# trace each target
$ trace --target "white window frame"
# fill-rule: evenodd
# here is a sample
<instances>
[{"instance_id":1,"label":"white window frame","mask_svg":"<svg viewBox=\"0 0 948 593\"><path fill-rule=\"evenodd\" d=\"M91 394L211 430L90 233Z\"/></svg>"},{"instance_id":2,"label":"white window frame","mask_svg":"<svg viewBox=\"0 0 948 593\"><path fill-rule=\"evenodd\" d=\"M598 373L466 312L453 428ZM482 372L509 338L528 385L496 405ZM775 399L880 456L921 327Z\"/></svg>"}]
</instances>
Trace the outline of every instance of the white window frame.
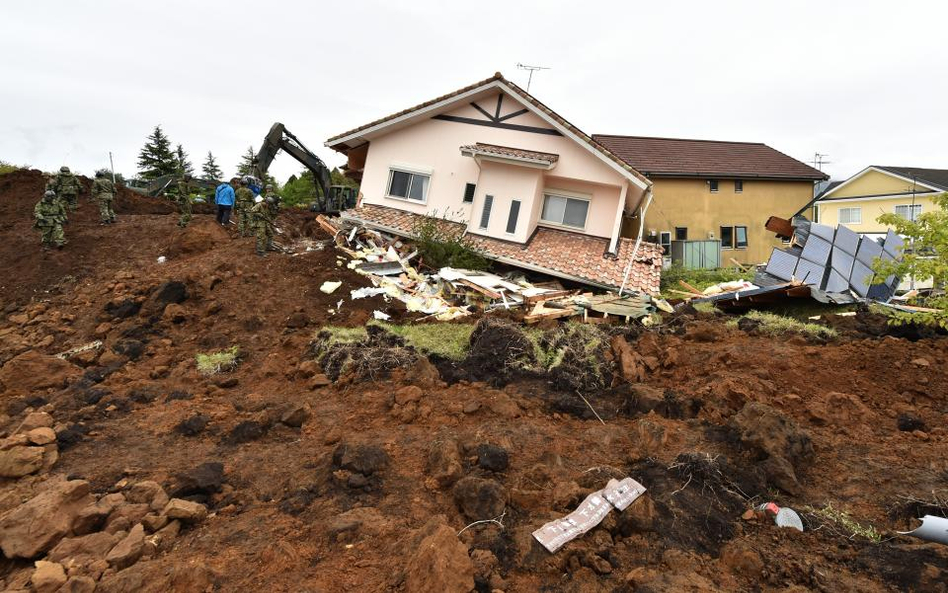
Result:
<instances>
[{"instance_id":1,"label":"white window frame","mask_svg":"<svg viewBox=\"0 0 948 593\"><path fill-rule=\"evenodd\" d=\"M912 222L917 221L919 215L921 215L923 210L922 204L899 204L894 207L894 211L896 215L899 215L898 208L907 208L909 211L911 217L902 217ZM911 213L916 210L918 211L914 214Z\"/></svg>"},{"instance_id":2,"label":"white window frame","mask_svg":"<svg viewBox=\"0 0 948 593\"><path fill-rule=\"evenodd\" d=\"M861 207L855 206L857 207L839 207L837 213L837 220L838 224L851 224L855 225L862 224ZM843 222L843 211L847 211L850 220ZM856 220L852 220L852 216L853 212L857 215Z\"/></svg>"},{"instance_id":3,"label":"white window frame","mask_svg":"<svg viewBox=\"0 0 948 593\"><path fill-rule=\"evenodd\" d=\"M401 165L391 165L389 168L389 173L386 186L385 197L398 200L425 205L427 202L427 197L431 183L432 171ZM410 197L411 189L415 176L427 177L427 181L424 188L424 194L422 200L418 200L407 196L403 197L394 195L390 193L394 172L398 172L410 175L410 178L407 192Z\"/></svg>"},{"instance_id":4,"label":"white window frame","mask_svg":"<svg viewBox=\"0 0 948 593\"><path fill-rule=\"evenodd\" d=\"M588 225L589 216L591 207L591 196L560 190L551 189L543 191L543 201L541 204L539 216L539 224L570 230L579 231L585 231ZM569 200L575 200L587 202L586 216L582 227L575 226L548 220L543 218L543 212L546 200L548 196L553 196Z\"/></svg>"},{"instance_id":5,"label":"white window frame","mask_svg":"<svg viewBox=\"0 0 948 593\"><path fill-rule=\"evenodd\" d=\"M734 247L735 250L744 250L748 248L749 244L749 240L748 227L744 225L735 225L732 230ZM744 229L745 243L743 246L738 245L738 228Z\"/></svg>"}]
</instances>

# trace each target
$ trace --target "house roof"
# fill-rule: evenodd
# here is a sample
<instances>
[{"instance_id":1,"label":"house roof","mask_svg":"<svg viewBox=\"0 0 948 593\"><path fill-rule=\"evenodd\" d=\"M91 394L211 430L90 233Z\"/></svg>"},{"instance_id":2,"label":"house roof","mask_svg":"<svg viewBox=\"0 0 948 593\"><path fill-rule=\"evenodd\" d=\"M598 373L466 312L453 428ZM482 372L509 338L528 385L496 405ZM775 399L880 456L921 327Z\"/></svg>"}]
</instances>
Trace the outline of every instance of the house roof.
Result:
<instances>
[{"instance_id":1,"label":"house roof","mask_svg":"<svg viewBox=\"0 0 948 593\"><path fill-rule=\"evenodd\" d=\"M934 169L910 167L882 166L875 165L874 168L884 170L906 178L915 179L919 182L933 187L939 190L948 191L948 170L944 169Z\"/></svg>"},{"instance_id":2,"label":"house roof","mask_svg":"<svg viewBox=\"0 0 948 593\"><path fill-rule=\"evenodd\" d=\"M594 135L593 140L604 146L629 164L650 177L717 177L816 180L829 179L826 174L762 143L722 141L613 135Z\"/></svg>"},{"instance_id":3,"label":"house roof","mask_svg":"<svg viewBox=\"0 0 948 593\"><path fill-rule=\"evenodd\" d=\"M544 162L550 164L556 163L559 159L559 155L552 153L541 152L478 142L472 145L461 146L461 151L523 160Z\"/></svg>"},{"instance_id":4,"label":"house roof","mask_svg":"<svg viewBox=\"0 0 948 593\"><path fill-rule=\"evenodd\" d=\"M602 145L514 83L505 78L498 72L491 77L412 107L375 120L327 139L324 145L344 152L349 149L345 146L345 141L362 133L368 133L386 125L393 125L414 113L438 106L455 98L494 86L515 95L537 114L550 121L572 138L609 161L627 177L632 179L644 189L650 186L651 182L632 165Z\"/></svg>"},{"instance_id":5,"label":"house roof","mask_svg":"<svg viewBox=\"0 0 948 593\"><path fill-rule=\"evenodd\" d=\"M489 258L511 265L579 282L612 289L620 287L634 246L634 239L620 238L616 257L605 257L610 240L557 229L539 227L525 245L468 233L466 239ZM425 216L393 208L364 203L357 208L344 211L341 217L399 235L411 236L417 220ZM659 245L642 241L630 272L627 287L656 294L659 290L662 261L662 249ZM465 232L465 225L441 219L442 230L459 235Z\"/></svg>"}]
</instances>

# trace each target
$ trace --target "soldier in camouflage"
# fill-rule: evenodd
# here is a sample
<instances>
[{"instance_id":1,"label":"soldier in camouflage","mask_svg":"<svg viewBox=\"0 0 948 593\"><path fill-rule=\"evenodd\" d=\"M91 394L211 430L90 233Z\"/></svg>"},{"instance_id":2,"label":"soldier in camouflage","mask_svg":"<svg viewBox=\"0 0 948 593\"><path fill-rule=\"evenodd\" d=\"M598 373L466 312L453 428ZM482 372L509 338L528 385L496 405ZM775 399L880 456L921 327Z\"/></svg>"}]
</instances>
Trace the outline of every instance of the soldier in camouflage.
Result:
<instances>
[{"instance_id":1,"label":"soldier in camouflage","mask_svg":"<svg viewBox=\"0 0 948 593\"><path fill-rule=\"evenodd\" d=\"M42 244L45 249L51 246L61 249L67 242L65 238L62 226L66 216L65 208L53 190L47 190L41 200L36 205L34 209L34 227L40 230L42 234Z\"/></svg>"},{"instance_id":2,"label":"soldier in camouflage","mask_svg":"<svg viewBox=\"0 0 948 593\"><path fill-rule=\"evenodd\" d=\"M112 204L114 197L114 186L112 181L106 176L104 172L98 171L92 189L92 194L99 207L101 225L113 224L116 219Z\"/></svg>"},{"instance_id":3,"label":"soldier in camouflage","mask_svg":"<svg viewBox=\"0 0 948 593\"><path fill-rule=\"evenodd\" d=\"M268 186L268 196L264 198L260 196L256 197L255 203L251 210L252 220L256 237L256 254L262 257L266 257L266 252L273 249L273 244L274 226L279 207L279 198L271 192L273 186Z\"/></svg>"},{"instance_id":4,"label":"soldier in camouflage","mask_svg":"<svg viewBox=\"0 0 948 593\"><path fill-rule=\"evenodd\" d=\"M250 236L254 234L255 225L254 225L251 212L255 205L253 193L248 186L248 182L246 178L240 179L240 186L237 190L235 196L235 200L237 208L238 222L238 232L241 237Z\"/></svg>"},{"instance_id":5,"label":"soldier in camouflage","mask_svg":"<svg viewBox=\"0 0 948 593\"><path fill-rule=\"evenodd\" d=\"M52 188L60 199L64 202L64 206L68 206L70 211L76 211L78 206L78 195L81 191L81 185L78 179L70 171L69 167L63 165L54 179Z\"/></svg>"},{"instance_id":6,"label":"soldier in camouflage","mask_svg":"<svg viewBox=\"0 0 948 593\"><path fill-rule=\"evenodd\" d=\"M180 216L178 226L182 228L186 227L189 223L192 217L192 205L190 196L191 190L190 182L192 177L185 173L178 182L177 189L177 203L179 208Z\"/></svg>"}]
</instances>

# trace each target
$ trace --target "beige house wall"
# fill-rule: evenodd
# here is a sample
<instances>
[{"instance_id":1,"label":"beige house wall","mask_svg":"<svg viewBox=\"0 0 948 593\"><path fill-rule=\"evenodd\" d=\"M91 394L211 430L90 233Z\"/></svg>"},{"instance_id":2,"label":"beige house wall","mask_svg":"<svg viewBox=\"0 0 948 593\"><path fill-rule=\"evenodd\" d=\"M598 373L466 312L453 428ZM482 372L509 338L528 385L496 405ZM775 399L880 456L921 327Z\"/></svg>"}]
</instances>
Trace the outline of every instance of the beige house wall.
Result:
<instances>
[{"instance_id":1,"label":"beige house wall","mask_svg":"<svg viewBox=\"0 0 948 593\"><path fill-rule=\"evenodd\" d=\"M843 208L858 208L862 221L858 223L847 223L844 225L859 233L885 233L890 227L880 223L876 219L884 213L895 213L896 205L908 205L912 204L921 205L921 213L930 212L937 209L930 196L921 196L903 195L895 198L874 199L870 198L837 201L833 200L821 201L817 203L819 222L831 226L839 224L839 210Z\"/></svg>"}]
</instances>

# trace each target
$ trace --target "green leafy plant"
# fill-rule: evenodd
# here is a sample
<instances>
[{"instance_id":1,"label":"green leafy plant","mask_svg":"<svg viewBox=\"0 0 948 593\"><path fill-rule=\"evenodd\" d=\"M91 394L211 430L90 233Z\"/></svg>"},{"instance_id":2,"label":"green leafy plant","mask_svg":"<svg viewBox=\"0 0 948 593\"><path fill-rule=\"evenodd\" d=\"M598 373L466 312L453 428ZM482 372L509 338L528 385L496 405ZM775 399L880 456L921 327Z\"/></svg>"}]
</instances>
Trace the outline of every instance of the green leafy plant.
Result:
<instances>
[{"instance_id":1,"label":"green leafy plant","mask_svg":"<svg viewBox=\"0 0 948 593\"><path fill-rule=\"evenodd\" d=\"M680 284L681 279L697 289L703 290L709 286L725 282L741 280L753 281L755 270L741 271L735 268L697 269L687 269L678 264L674 264L669 269L662 271L660 287L662 293L666 293L669 289L684 290ZM670 292L667 296L672 298L681 296Z\"/></svg>"},{"instance_id":2,"label":"green leafy plant","mask_svg":"<svg viewBox=\"0 0 948 593\"><path fill-rule=\"evenodd\" d=\"M21 168L2 160L0 160L0 176L17 170Z\"/></svg>"},{"instance_id":3,"label":"green leafy plant","mask_svg":"<svg viewBox=\"0 0 948 593\"><path fill-rule=\"evenodd\" d=\"M901 277L914 276L920 279L932 278L934 287L943 289L948 281L948 192L932 198L937 209L930 212L924 212L913 221L892 213L883 214L876 219L879 223L887 225L906 239L906 247L900 260L892 261L876 260L873 267L874 271L881 276L895 275ZM940 310L936 312L907 313L897 312L890 314L890 322L894 324L917 323L937 326L948 330L948 296L942 292L915 303L926 307Z\"/></svg>"},{"instance_id":4,"label":"green leafy plant","mask_svg":"<svg viewBox=\"0 0 948 593\"><path fill-rule=\"evenodd\" d=\"M229 372L235 369L239 362L239 346L233 346L226 350L209 353L197 353L196 358L197 368L202 374L211 375L223 372Z\"/></svg>"},{"instance_id":5,"label":"green leafy plant","mask_svg":"<svg viewBox=\"0 0 948 593\"><path fill-rule=\"evenodd\" d=\"M811 338L830 339L837 337L838 333L835 329L817 324L803 322L793 318L766 312L753 310L737 319L733 319L728 322L728 326L737 327L741 319L748 319L758 322L757 331L767 335L774 336L783 335L789 333L797 333Z\"/></svg>"},{"instance_id":6,"label":"green leafy plant","mask_svg":"<svg viewBox=\"0 0 948 593\"><path fill-rule=\"evenodd\" d=\"M413 230L416 246L426 265L433 268L450 267L474 270L485 270L489 268L489 262L478 249L473 246L463 233L463 224L459 225L452 221L451 213L445 212L441 218L431 215L422 216L416 220Z\"/></svg>"}]
</instances>

